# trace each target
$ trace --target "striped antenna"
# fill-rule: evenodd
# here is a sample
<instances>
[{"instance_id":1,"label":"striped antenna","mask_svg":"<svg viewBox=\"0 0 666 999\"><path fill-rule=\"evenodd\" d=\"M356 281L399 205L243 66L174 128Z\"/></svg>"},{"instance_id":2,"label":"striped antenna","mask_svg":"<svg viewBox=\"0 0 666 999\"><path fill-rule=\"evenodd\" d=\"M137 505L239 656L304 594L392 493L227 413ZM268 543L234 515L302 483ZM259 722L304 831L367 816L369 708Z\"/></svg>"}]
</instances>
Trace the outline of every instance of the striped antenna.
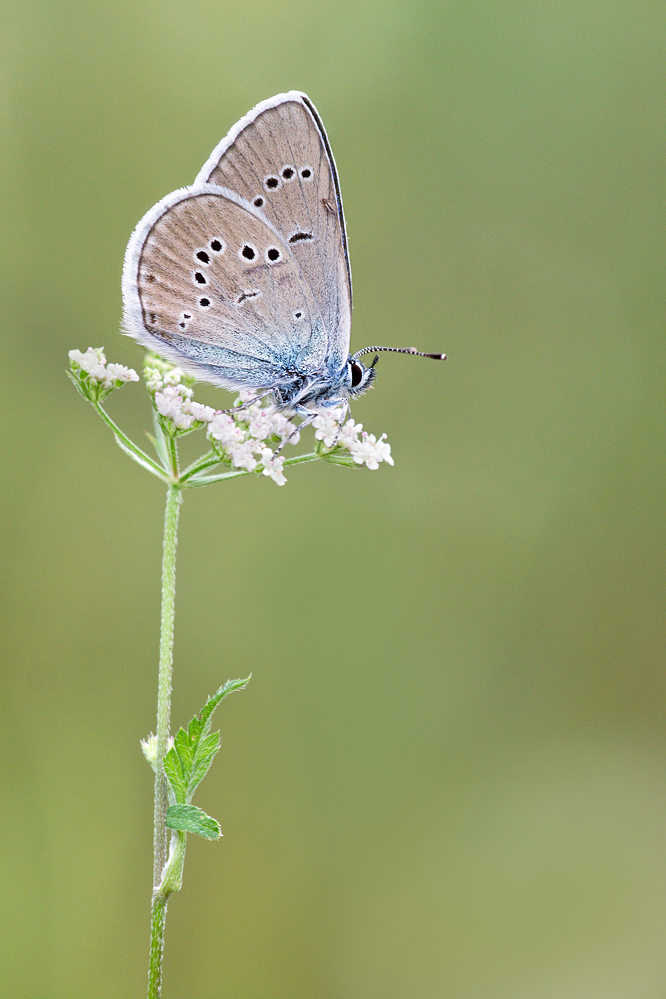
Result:
<instances>
[{"instance_id":1,"label":"striped antenna","mask_svg":"<svg viewBox=\"0 0 666 999\"><path fill-rule=\"evenodd\" d=\"M358 351L351 357L351 361L355 361L360 357L366 354L374 352L395 352L420 356L438 360L446 360L446 354L438 353L427 353L421 352L413 348L399 348L376 346L371 346Z\"/></svg>"}]
</instances>

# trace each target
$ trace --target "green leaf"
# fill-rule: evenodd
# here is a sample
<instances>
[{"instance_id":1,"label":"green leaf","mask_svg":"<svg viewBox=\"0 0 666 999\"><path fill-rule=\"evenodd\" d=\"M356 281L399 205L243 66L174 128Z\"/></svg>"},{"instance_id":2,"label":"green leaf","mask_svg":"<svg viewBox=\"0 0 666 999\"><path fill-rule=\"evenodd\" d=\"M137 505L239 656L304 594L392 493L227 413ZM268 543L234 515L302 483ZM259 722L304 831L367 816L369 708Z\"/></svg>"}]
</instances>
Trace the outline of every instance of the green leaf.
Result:
<instances>
[{"instance_id":1,"label":"green leaf","mask_svg":"<svg viewBox=\"0 0 666 999\"><path fill-rule=\"evenodd\" d=\"M207 757L212 756L217 752L220 747L220 732L215 732L209 734L200 740L195 754L194 765L197 766L201 757Z\"/></svg>"},{"instance_id":2,"label":"green leaf","mask_svg":"<svg viewBox=\"0 0 666 999\"><path fill-rule=\"evenodd\" d=\"M188 734L193 746L196 746L201 736L203 726L198 716L194 716L191 720L188 726Z\"/></svg>"},{"instance_id":3,"label":"green leaf","mask_svg":"<svg viewBox=\"0 0 666 999\"><path fill-rule=\"evenodd\" d=\"M209 735L201 741L196 751L188 782L188 797L190 800L196 788L203 778L209 769L215 755L220 747L220 734L217 732Z\"/></svg>"},{"instance_id":4,"label":"green leaf","mask_svg":"<svg viewBox=\"0 0 666 999\"><path fill-rule=\"evenodd\" d=\"M184 775L180 759L174 748L171 748L165 756L163 765L165 774L174 794L176 801L183 803L187 802L188 792L188 785Z\"/></svg>"},{"instance_id":5,"label":"green leaf","mask_svg":"<svg viewBox=\"0 0 666 999\"><path fill-rule=\"evenodd\" d=\"M220 733L209 733L213 712L223 698L235 690L241 689L249 683L250 677L245 679L230 680L221 687L207 701L199 716L195 716L190 722L187 731L181 727L174 737L173 747L167 753L164 760L164 772L177 803L188 806L197 787L208 771L215 755L220 747Z\"/></svg>"},{"instance_id":6,"label":"green leaf","mask_svg":"<svg viewBox=\"0 0 666 999\"><path fill-rule=\"evenodd\" d=\"M174 749L180 761L185 781L189 783L189 777L192 766L195 748L187 732L181 728L179 729L174 738Z\"/></svg>"},{"instance_id":7,"label":"green leaf","mask_svg":"<svg viewBox=\"0 0 666 999\"><path fill-rule=\"evenodd\" d=\"M185 804L177 804L169 807L166 816L166 826L171 829L179 831L195 833L209 840L218 840L222 834L218 822L196 806Z\"/></svg>"},{"instance_id":8,"label":"green leaf","mask_svg":"<svg viewBox=\"0 0 666 999\"><path fill-rule=\"evenodd\" d=\"M210 728L212 715L216 708L223 698L234 691L242 689L247 686L251 678L251 674L245 679L241 679L229 680L214 693L208 700L199 714L199 718L202 725L202 734L207 734Z\"/></svg>"}]
</instances>

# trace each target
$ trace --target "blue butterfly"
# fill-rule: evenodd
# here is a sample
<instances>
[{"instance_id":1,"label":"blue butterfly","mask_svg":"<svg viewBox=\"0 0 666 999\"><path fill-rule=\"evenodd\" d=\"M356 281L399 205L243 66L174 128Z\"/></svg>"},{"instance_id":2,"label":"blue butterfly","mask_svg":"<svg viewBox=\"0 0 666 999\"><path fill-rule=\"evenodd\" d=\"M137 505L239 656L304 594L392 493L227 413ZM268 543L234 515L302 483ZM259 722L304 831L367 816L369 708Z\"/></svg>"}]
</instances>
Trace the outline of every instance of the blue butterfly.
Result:
<instances>
[{"instance_id":1,"label":"blue butterfly","mask_svg":"<svg viewBox=\"0 0 666 999\"><path fill-rule=\"evenodd\" d=\"M233 391L248 390L270 397L275 407L301 415L305 423L312 421L317 409L342 406L346 412L349 399L364 392L374 380L379 351L395 351L444 360L445 354L423 354L413 349L369 347L350 354L352 284L340 188L331 149L319 115L306 95L293 91L262 102L237 123L213 152L192 186L171 193L151 209L136 227L127 249L123 273L124 329L129 335L197 377ZM377 356L368 368L358 358L373 351Z\"/></svg>"}]
</instances>

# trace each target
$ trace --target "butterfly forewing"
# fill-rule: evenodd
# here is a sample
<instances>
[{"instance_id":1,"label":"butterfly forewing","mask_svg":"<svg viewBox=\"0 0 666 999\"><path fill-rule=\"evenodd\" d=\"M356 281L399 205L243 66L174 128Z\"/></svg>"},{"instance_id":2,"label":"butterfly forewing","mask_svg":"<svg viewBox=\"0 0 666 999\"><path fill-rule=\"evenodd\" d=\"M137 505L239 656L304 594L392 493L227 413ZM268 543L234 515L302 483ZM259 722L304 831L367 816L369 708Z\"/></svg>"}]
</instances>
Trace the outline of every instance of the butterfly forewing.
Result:
<instances>
[{"instance_id":1,"label":"butterfly forewing","mask_svg":"<svg viewBox=\"0 0 666 999\"><path fill-rule=\"evenodd\" d=\"M243 372L243 384L262 385L280 381L284 372L296 368L306 374L321 367L327 354L327 334L315 298L304 282L290 245L253 209L230 191L204 187L185 192L162 212L146 232L138 257L136 280L144 328L153 339L199 363L217 368L221 381L238 382L233 373ZM256 377L247 380L248 370Z\"/></svg>"},{"instance_id":2,"label":"butterfly forewing","mask_svg":"<svg viewBox=\"0 0 666 999\"><path fill-rule=\"evenodd\" d=\"M325 133L314 108L304 95L293 92L265 102L243 119L217 148L196 180L217 184L235 191L260 211L286 240L302 273L316 300L329 337L329 362L341 367L348 355L351 318L351 283L341 200L335 167Z\"/></svg>"}]
</instances>

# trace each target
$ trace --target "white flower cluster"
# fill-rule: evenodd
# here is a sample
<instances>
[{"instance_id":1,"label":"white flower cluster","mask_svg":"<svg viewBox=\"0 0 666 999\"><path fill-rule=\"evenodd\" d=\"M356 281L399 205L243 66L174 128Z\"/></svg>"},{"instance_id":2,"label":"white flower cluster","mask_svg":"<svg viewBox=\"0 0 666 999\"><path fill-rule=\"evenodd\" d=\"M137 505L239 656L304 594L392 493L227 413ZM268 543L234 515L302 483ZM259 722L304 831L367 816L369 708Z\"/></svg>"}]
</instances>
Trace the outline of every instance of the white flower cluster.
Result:
<instances>
[{"instance_id":1,"label":"white flower cluster","mask_svg":"<svg viewBox=\"0 0 666 999\"><path fill-rule=\"evenodd\" d=\"M70 350L68 354L73 369L77 374L79 370L88 376L87 380L100 386L105 390L110 391L115 387L123 383L140 380L137 372L120 364L111 363L107 365L106 358L103 352L103 348L88 348L85 354L78 350Z\"/></svg>"},{"instance_id":2,"label":"white flower cluster","mask_svg":"<svg viewBox=\"0 0 666 999\"><path fill-rule=\"evenodd\" d=\"M344 417L344 409L335 409L319 415L313 421L316 439L321 440L326 448L339 447L348 451L356 464L360 465L364 464L370 469L377 469L381 461L393 465L394 461L391 455L391 447L386 441L386 434L382 434L379 440L373 435L363 431L363 426L350 418L342 425L338 422Z\"/></svg>"},{"instance_id":3,"label":"white flower cluster","mask_svg":"<svg viewBox=\"0 0 666 999\"><path fill-rule=\"evenodd\" d=\"M187 378L181 368L170 365L166 362L151 355L150 360L144 364L144 376L148 390L153 394L164 389L165 386L170 386L179 385L184 378Z\"/></svg>"},{"instance_id":4,"label":"white flower cluster","mask_svg":"<svg viewBox=\"0 0 666 999\"><path fill-rule=\"evenodd\" d=\"M165 386L164 391L155 393L155 404L159 414L172 421L176 429L186 431L191 429L197 424L209 422L215 412L212 408L196 402L192 398L192 390L184 385L177 386Z\"/></svg>"},{"instance_id":5,"label":"white flower cluster","mask_svg":"<svg viewBox=\"0 0 666 999\"><path fill-rule=\"evenodd\" d=\"M286 417L271 406L262 407L259 402L250 404L255 395L249 391L241 394L241 405L232 413L212 409L194 401L192 389L183 381L186 377L182 369L170 367L160 361L155 363L151 361L144 369L148 390L153 394L156 408L162 418L171 422L176 431L185 432L207 424L207 435L214 448L229 465L252 472L260 468L279 485L287 483L283 471L284 457L275 457L268 442L298 443L300 436L297 429Z\"/></svg>"},{"instance_id":6,"label":"white flower cluster","mask_svg":"<svg viewBox=\"0 0 666 999\"><path fill-rule=\"evenodd\" d=\"M212 408L193 401L193 390L181 380L186 376L180 368L172 368L162 363L158 365L147 364L143 370L148 389L153 396L158 413L167 420L171 421L176 430L186 432L210 421L215 412Z\"/></svg>"},{"instance_id":7,"label":"white flower cluster","mask_svg":"<svg viewBox=\"0 0 666 999\"><path fill-rule=\"evenodd\" d=\"M262 398L251 391L242 391L234 409L224 412L194 401L192 386L194 380L181 369L154 355L148 355L144 369L146 384L153 398L162 428L169 437L176 437L204 426L213 450L226 466L261 473L282 486L286 481L284 473L285 457L275 453L275 445L296 444L300 441L300 428L272 405L262 405ZM312 421L318 443L314 455L304 456L305 460L320 457L332 462L348 465L363 465L375 470L381 462L394 463L385 433L378 439L350 418L343 422L347 410L341 407L318 413ZM118 364L107 364L102 348L90 348L84 353L77 350L69 351L72 378L81 392L95 404L115 388L128 381L139 381L136 371Z\"/></svg>"},{"instance_id":8,"label":"white flower cluster","mask_svg":"<svg viewBox=\"0 0 666 999\"><path fill-rule=\"evenodd\" d=\"M162 417L171 421L176 430L184 432L207 423L207 436L214 448L230 466L252 472L260 470L280 485L287 483L283 468L285 457L274 455L273 444L297 444L300 439L299 430L284 414L271 405L262 405L260 399L255 401L253 392L241 392L237 408L232 411L216 411L193 401L191 388L183 383L184 373L178 368L169 368L162 362L157 365L148 364L145 371L148 388L154 395L156 408ZM316 439L321 441L326 450L334 449L338 457L347 452L353 463L376 469L382 461L393 464L390 447L383 434L379 439L363 431L363 426L350 418L341 425L345 412L341 407L317 415L313 421Z\"/></svg>"},{"instance_id":9,"label":"white flower cluster","mask_svg":"<svg viewBox=\"0 0 666 999\"><path fill-rule=\"evenodd\" d=\"M279 485L287 483L283 470L284 456L275 457L272 448L268 446L268 440L284 443L297 444L300 439L299 431L284 415L272 406L263 407L259 402L247 406L247 394L243 393L244 404L236 413L217 412L209 423L207 435L213 444L234 466L252 471L263 465L263 474L270 477Z\"/></svg>"}]
</instances>

